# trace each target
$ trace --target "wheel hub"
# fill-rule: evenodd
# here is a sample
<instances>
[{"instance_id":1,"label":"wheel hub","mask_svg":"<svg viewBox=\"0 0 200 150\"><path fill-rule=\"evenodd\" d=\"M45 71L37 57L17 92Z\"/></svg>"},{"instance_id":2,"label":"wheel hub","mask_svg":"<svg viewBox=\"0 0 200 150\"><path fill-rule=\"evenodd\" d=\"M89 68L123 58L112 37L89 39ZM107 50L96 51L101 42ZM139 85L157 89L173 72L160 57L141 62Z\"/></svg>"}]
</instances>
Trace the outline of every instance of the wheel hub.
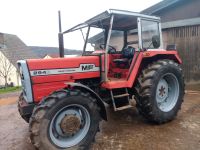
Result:
<instances>
[{"instance_id":1,"label":"wheel hub","mask_svg":"<svg viewBox=\"0 0 200 150\"><path fill-rule=\"evenodd\" d=\"M61 129L64 134L74 134L79 131L81 126L81 122L79 118L77 117L75 116L77 115L66 115L62 120L60 125Z\"/></svg>"},{"instance_id":2,"label":"wheel hub","mask_svg":"<svg viewBox=\"0 0 200 150\"><path fill-rule=\"evenodd\" d=\"M179 94L179 84L177 79L175 75L171 73L166 73L160 80L158 83L156 91L156 98L157 104L161 111L167 112L173 109L176 104L178 100Z\"/></svg>"},{"instance_id":3,"label":"wheel hub","mask_svg":"<svg viewBox=\"0 0 200 150\"><path fill-rule=\"evenodd\" d=\"M157 98L159 102L163 102L168 96L168 83L165 81L167 80L161 79L158 84L157 93Z\"/></svg>"},{"instance_id":4,"label":"wheel hub","mask_svg":"<svg viewBox=\"0 0 200 150\"><path fill-rule=\"evenodd\" d=\"M77 104L72 104L64 107L57 112L52 119L49 128L49 132L50 138L53 143L59 147L66 148L71 147L77 144L86 136L90 126L90 117L89 113L87 109L81 105Z\"/></svg>"},{"instance_id":5,"label":"wheel hub","mask_svg":"<svg viewBox=\"0 0 200 150\"><path fill-rule=\"evenodd\" d=\"M166 90L164 86L160 86L162 87L159 89L160 94L159 92L159 96L163 97L166 93L166 91L164 90Z\"/></svg>"}]
</instances>

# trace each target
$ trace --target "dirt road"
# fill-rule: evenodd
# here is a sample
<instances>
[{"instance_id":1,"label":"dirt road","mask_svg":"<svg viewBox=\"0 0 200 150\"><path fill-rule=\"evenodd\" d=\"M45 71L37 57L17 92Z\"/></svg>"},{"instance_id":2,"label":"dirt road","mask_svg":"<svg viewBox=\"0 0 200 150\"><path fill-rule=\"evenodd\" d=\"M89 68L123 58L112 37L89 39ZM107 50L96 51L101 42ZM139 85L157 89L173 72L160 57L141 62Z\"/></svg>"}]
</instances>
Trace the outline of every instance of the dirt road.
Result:
<instances>
[{"instance_id":1,"label":"dirt road","mask_svg":"<svg viewBox=\"0 0 200 150\"><path fill-rule=\"evenodd\" d=\"M188 90L185 97L182 109L175 120L169 123L162 125L155 125L147 123L143 118L138 115L136 109L114 113L110 109L109 122L103 122L101 128L101 132L97 136L96 141L91 148L94 150L189 150L187 149L194 150L200 149L200 91L192 90ZM30 143L28 133L28 124L23 121L20 117L17 110L16 101L18 93L12 95L0 98L0 150L35 150Z\"/></svg>"}]
</instances>

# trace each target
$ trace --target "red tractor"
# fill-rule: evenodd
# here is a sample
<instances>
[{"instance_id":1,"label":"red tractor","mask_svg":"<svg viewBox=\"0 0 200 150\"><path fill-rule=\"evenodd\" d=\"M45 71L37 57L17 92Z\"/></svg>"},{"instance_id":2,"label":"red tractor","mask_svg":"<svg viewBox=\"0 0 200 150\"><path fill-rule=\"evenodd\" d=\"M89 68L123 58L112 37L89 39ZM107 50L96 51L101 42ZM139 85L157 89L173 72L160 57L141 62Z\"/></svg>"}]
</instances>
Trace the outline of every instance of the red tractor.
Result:
<instances>
[{"instance_id":1,"label":"red tractor","mask_svg":"<svg viewBox=\"0 0 200 150\"><path fill-rule=\"evenodd\" d=\"M59 45L61 58L63 56L64 44L63 35L69 33L81 30L87 30L85 37L82 56L78 56L66 58L38 59L22 60L18 61L23 90L19 100L18 106L20 114L30 125L30 138L33 145L38 149L52 150L53 149L88 149L96 134L99 129L99 124L101 120L107 120L106 107L108 103L116 111L132 108L135 100L138 112L148 120L155 123L160 124L168 122L175 118L182 104L184 95L184 80L182 70L180 67L181 60L174 46L170 46L165 50L163 48L160 18L132 12L112 9L104 12L64 32L59 32ZM86 51L92 40L101 34L100 40L95 45L95 51ZM95 36L90 36L91 29L101 29L102 32ZM120 36L122 41L118 40Z\"/></svg>"}]
</instances>

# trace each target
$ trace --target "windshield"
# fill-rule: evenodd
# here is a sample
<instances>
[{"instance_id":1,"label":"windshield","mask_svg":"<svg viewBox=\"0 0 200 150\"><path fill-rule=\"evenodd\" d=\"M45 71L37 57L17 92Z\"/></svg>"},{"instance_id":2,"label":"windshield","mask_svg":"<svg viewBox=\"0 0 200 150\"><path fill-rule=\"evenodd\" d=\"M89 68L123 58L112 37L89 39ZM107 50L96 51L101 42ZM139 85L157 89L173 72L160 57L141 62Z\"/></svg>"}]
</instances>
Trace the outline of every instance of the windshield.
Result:
<instances>
[{"instance_id":1,"label":"windshield","mask_svg":"<svg viewBox=\"0 0 200 150\"><path fill-rule=\"evenodd\" d=\"M142 47L146 49L155 49L155 48L152 43L152 37L158 36L160 39L159 28L159 23L155 21L147 20L143 20L142 18L141 22L142 28Z\"/></svg>"},{"instance_id":2,"label":"windshield","mask_svg":"<svg viewBox=\"0 0 200 150\"><path fill-rule=\"evenodd\" d=\"M91 25L88 37L87 36L88 30L88 26L79 27L78 29L68 32L66 32L64 40L65 42L65 47L66 49L75 50L80 50L84 52L90 52L87 54L89 54L93 51L98 50L105 49L106 39L106 35L108 35L108 31L102 27L103 28L99 28L99 26ZM161 40L159 28L159 21L155 20L153 20L143 19L145 18L141 19L141 48L148 49L155 49L160 47L160 42ZM129 28L130 29L125 31L123 30L117 30L113 29L111 33L110 42L109 40L109 45L113 47L118 51L122 50L124 46L131 46L135 48L140 48L139 42L140 38L138 38L138 32L137 27L134 26ZM126 35L127 38L125 38L125 32L127 32ZM155 41L159 41L159 43L155 43ZM116 21L114 18L114 25ZM137 17L133 19L137 20ZM151 40L154 39L154 42ZM85 44L86 39L87 43ZM102 24L102 22L99 23Z\"/></svg>"},{"instance_id":3,"label":"windshield","mask_svg":"<svg viewBox=\"0 0 200 150\"><path fill-rule=\"evenodd\" d=\"M66 49L75 50L80 50L82 51L84 46L87 35L88 27L84 27L84 28L79 29L72 32L67 32L69 33L65 34L64 43L65 41L65 47ZM91 27L90 26L90 31L88 37L89 40L91 37L98 36L98 34L102 33L103 30L99 28ZM93 51L95 50L95 46L89 43L89 41L87 41L86 47L85 51Z\"/></svg>"}]
</instances>

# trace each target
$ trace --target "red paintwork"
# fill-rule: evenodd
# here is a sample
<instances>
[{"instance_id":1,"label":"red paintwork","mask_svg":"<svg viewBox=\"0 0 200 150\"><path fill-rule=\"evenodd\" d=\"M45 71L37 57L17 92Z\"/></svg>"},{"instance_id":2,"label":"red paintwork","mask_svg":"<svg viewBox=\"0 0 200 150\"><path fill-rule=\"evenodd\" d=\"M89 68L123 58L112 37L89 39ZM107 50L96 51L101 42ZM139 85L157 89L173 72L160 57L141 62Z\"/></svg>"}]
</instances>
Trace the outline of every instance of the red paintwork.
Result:
<instances>
[{"instance_id":1,"label":"red paintwork","mask_svg":"<svg viewBox=\"0 0 200 150\"><path fill-rule=\"evenodd\" d=\"M65 87L66 87L66 85L64 81L59 81L61 82L52 82L40 84L33 84L32 89L33 87L33 94L34 100L37 104L38 101L39 103L40 101L43 97L48 95L54 91L59 90L57 89L61 89ZM68 82L70 82L69 80Z\"/></svg>"},{"instance_id":2,"label":"red paintwork","mask_svg":"<svg viewBox=\"0 0 200 150\"><path fill-rule=\"evenodd\" d=\"M143 56L144 55L143 57L151 57L158 55L168 55L170 59L170 56L174 56L176 57L171 59L175 59L176 62L177 60L179 64L182 64L182 61L178 54L178 53L175 49L174 51L170 50L172 51L161 50L159 51L155 50L153 51L149 51L143 52Z\"/></svg>"},{"instance_id":3,"label":"red paintwork","mask_svg":"<svg viewBox=\"0 0 200 150\"><path fill-rule=\"evenodd\" d=\"M65 74L58 75L42 76L38 76L32 77L32 83L34 84L38 84L50 82L62 81L66 81L64 82L71 80L69 81L74 80L76 80L85 78L89 78L100 77L100 72L90 72L86 73L81 73Z\"/></svg>"},{"instance_id":4,"label":"red paintwork","mask_svg":"<svg viewBox=\"0 0 200 150\"><path fill-rule=\"evenodd\" d=\"M64 82L76 82L74 81L80 79L91 78L100 77L100 72L86 72L84 73L62 74L58 75L40 76L35 76L31 77L33 91L34 101L38 103L41 99L41 98L48 95L52 92L58 89L64 88L66 86ZM80 65L80 63L85 64L95 64L96 67L99 67L99 57L97 56L78 56L80 57L66 58L62 58L42 59L37 59L27 60L27 63L30 71L35 70L50 69L54 69L73 68L78 68Z\"/></svg>"},{"instance_id":5,"label":"red paintwork","mask_svg":"<svg viewBox=\"0 0 200 150\"><path fill-rule=\"evenodd\" d=\"M156 57L156 55L165 55L169 56L170 59L174 59L179 63L183 63L178 55L177 51L169 51L157 50L158 51L135 52L138 53L138 57L134 67L133 66L136 59L136 54L135 54L132 62L129 68L130 69L121 68L121 69L117 67L115 63L113 63L113 60L116 59L121 58L121 54L109 54L108 57L108 75L109 81L103 83L100 85L104 88L110 89L119 88L123 88L127 87L131 88L134 82L143 59L150 57ZM56 90L64 88L66 86L65 82L76 82L76 80L90 78L99 78L100 76L100 72L98 71L96 72L88 72L68 74L53 75L45 76L35 76L31 77L32 85L34 100L35 102L39 102L43 97L48 95L52 92ZM51 69L75 68L77 68L82 64L95 64L96 67L99 67L99 56L78 56L80 57L66 58L41 59L26 60L30 71L34 70ZM114 73L122 73L122 75L121 79L114 78ZM102 55L102 69L104 69L104 55ZM104 52L100 51L96 54ZM131 68L133 67L132 71L131 72Z\"/></svg>"},{"instance_id":6,"label":"red paintwork","mask_svg":"<svg viewBox=\"0 0 200 150\"><path fill-rule=\"evenodd\" d=\"M105 81L102 85L102 87L109 89L121 88L128 87L133 87L129 85L133 85L134 81L136 76L141 63L143 57L143 53L141 51L140 53L138 52L139 53L138 56L137 60L135 64L135 67L134 67L132 72L128 72L131 74L129 79L128 80L128 76L127 74L126 78L124 78L118 81L114 80L106 82ZM135 54L131 64L130 68L132 67L134 62L136 58L136 54Z\"/></svg>"},{"instance_id":7,"label":"red paintwork","mask_svg":"<svg viewBox=\"0 0 200 150\"><path fill-rule=\"evenodd\" d=\"M28 60L28 64L29 70L46 69L51 69L66 68L70 68L79 67L80 63L87 64L91 63L97 65L95 66L99 66L99 60L98 56L81 56L77 57L61 58L44 59L34 59Z\"/></svg>"},{"instance_id":8,"label":"red paintwork","mask_svg":"<svg viewBox=\"0 0 200 150\"><path fill-rule=\"evenodd\" d=\"M128 72L130 73L130 77L128 78L129 77L119 80L120 81L113 80L106 82L102 83L102 87L105 88L109 89L122 88L130 88L132 87L136 77L141 63L143 59L150 57L153 57L157 55L166 55L170 57L170 56L174 56L174 58L172 57L171 59L175 59L180 65L182 62L179 56L178 55L177 51L171 51L159 50L161 51L155 50L157 51L153 50L155 51L150 51L140 52L138 56L137 60L133 69L132 72ZM131 65L131 66L133 65L135 58L136 60L136 56L135 54Z\"/></svg>"}]
</instances>

